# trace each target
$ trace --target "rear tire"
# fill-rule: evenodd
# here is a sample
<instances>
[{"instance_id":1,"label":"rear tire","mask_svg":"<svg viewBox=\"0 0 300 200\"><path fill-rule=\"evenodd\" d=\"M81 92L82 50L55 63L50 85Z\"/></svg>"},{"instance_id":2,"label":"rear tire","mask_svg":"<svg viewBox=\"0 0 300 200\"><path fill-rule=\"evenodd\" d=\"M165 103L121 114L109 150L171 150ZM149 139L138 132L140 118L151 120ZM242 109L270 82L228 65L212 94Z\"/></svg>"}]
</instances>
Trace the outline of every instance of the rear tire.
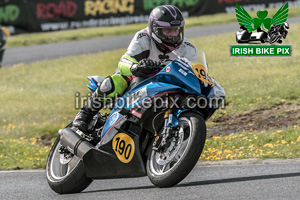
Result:
<instances>
[{"instance_id":1,"label":"rear tire","mask_svg":"<svg viewBox=\"0 0 300 200\"><path fill-rule=\"evenodd\" d=\"M47 162L46 169L47 180L49 185L54 192L61 194L78 193L82 191L90 185L92 181L92 179L86 177L83 162L78 157L73 155L72 160L66 164L62 164L60 161L60 154L58 150L60 146L60 135L56 140L50 151Z\"/></svg>"},{"instance_id":2,"label":"rear tire","mask_svg":"<svg viewBox=\"0 0 300 200\"><path fill-rule=\"evenodd\" d=\"M206 138L206 127L205 122L202 115L192 112L188 112L182 114L179 118L179 125L183 130L183 139L177 152L170 162L163 165L164 160L160 158L161 154L156 152L152 150L148 156L147 165L147 174L150 180L155 186L163 188L164 187L170 187L175 185L185 178L190 172L193 168L197 162L203 150ZM189 128L184 126L185 123L189 125ZM176 147L173 147L176 150Z\"/></svg>"}]
</instances>

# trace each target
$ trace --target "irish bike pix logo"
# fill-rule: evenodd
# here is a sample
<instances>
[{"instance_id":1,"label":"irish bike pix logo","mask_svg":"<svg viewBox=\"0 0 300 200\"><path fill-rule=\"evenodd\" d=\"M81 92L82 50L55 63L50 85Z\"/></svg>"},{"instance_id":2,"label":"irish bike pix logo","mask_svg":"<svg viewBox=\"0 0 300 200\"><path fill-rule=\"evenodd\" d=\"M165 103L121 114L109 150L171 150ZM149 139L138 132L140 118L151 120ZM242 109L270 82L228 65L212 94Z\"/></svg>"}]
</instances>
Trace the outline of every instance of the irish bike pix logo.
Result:
<instances>
[{"instance_id":1,"label":"irish bike pix logo","mask_svg":"<svg viewBox=\"0 0 300 200\"><path fill-rule=\"evenodd\" d=\"M245 56L291 56L291 45L282 45L283 41L288 35L289 24L287 21L289 6L286 2L275 14L272 18L267 18L268 14L268 10L260 11L256 12L257 17L253 18L250 15L242 6L236 3L236 14L237 20L240 26L240 30L236 32L236 41L240 45L230 45L231 56L238 56L236 57Z\"/></svg>"}]
</instances>

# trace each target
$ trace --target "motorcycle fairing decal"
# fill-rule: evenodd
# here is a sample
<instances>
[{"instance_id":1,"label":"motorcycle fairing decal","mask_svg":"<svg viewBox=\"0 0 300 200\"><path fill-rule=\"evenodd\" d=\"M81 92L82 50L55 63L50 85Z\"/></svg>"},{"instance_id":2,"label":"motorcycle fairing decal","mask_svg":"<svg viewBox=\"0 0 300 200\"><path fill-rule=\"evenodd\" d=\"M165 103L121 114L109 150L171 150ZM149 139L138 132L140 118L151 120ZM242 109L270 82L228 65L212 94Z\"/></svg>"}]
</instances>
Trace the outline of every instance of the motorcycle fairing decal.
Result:
<instances>
[{"instance_id":1,"label":"motorcycle fairing decal","mask_svg":"<svg viewBox=\"0 0 300 200\"><path fill-rule=\"evenodd\" d=\"M177 61L173 61L175 62L173 63L178 65L182 68L190 73L194 74L193 73L192 70L191 72L192 66L190 64L183 62L179 60L175 60Z\"/></svg>"},{"instance_id":2,"label":"motorcycle fairing decal","mask_svg":"<svg viewBox=\"0 0 300 200\"><path fill-rule=\"evenodd\" d=\"M191 63L193 67L193 71L198 78L201 82L203 84L207 87L208 84L210 87L214 87L215 84L214 81L210 75L208 75L207 69L204 65L197 63Z\"/></svg>"},{"instance_id":3,"label":"motorcycle fairing decal","mask_svg":"<svg viewBox=\"0 0 300 200\"><path fill-rule=\"evenodd\" d=\"M171 68L172 67L168 66L165 71L168 72L172 71L171 70Z\"/></svg>"},{"instance_id":4,"label":"motorcycle fairing decal","mask_svg":"<svg viewBox=\"0 0 300 200\"><path fill-rule=\"evenodd\" d=\"M140 120L142 118L142 114L135 110L133 110L132 109L131 114L139 118Z\"/></svg>"},{"instance_id":5,"label":"motorcycle fairing decal","mask_svg":"<svg viewBox=\"0 0 300 200\"><path fill-rule=\"evenodd\" d=\"M129 163L132 159L135 153L135 144L132 138L128 135L124 133L119 133L115 135L112 142L112 148L120 161L124 163Z\"/></svg>"},{"instance_id":6,"label":"motorcycle fairing decal","mask_svg":"<svg viewBox=\"0 0 300 200\"><path fill-rule=\"evenodd\" d=\"M179 72L183 74L185 76L187 76L187 71L186 73L183 69L179 69Z\"/></svg>"},{"instance_id":7,"label":"motorcycle fairing decal","mask_svg":"<svg viewBox=\"0 0 300 200\"><path fill-rule=\"evenodd\" d=\"M119 119L120 114L116 112L114 113L110 116L109 116L108 120L110 121L107 121L110 127L111 126Z\"/></svg>"}]
</instances>

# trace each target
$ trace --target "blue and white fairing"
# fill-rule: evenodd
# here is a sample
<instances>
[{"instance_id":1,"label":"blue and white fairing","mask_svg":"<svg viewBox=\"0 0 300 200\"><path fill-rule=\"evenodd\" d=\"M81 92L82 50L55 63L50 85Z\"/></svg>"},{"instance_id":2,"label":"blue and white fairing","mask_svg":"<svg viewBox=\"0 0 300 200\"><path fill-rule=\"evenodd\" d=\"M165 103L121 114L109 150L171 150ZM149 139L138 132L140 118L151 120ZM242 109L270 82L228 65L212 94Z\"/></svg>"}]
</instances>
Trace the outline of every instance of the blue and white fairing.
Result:
<instances>
[{"instance_id":1,"label":"blue and white fairing","mask_svg":"<svg viewBox=\"0 0 300 200\"><path fill-rule=\"evenodd\" d=\"M121 107L122 108L131 111L140 104L148 99L153 98L161 94L168 93L174 93L178 92L188 94L200 96L204 96L201 92L201 88L207 90L208 86L203 83L201 83L193 71L190 65L183 62L179 60L174 60L158 73L155 75L143 81L136 86L125 94L123 96L115 105L108 118L104 126L101 136L101 141L104 137L124 116L119 113ZM208 94L210 91L209 90L204 93ZM98 148L101 142L97 146Z\"/></svg>"}]
</instances>

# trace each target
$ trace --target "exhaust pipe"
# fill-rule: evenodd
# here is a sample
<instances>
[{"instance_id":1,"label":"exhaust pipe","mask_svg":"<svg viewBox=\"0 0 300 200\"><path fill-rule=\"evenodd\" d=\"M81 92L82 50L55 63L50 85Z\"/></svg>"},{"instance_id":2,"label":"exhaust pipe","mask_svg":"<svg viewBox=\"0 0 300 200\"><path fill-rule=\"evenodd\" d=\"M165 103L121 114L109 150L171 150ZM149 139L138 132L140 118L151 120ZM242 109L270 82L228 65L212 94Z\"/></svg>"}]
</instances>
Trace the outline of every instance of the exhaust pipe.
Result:
<instances>
[{"instance_id":1,"label":"exhaust pipe","mask_svg":"<svg viewBox=\"0 0 300 200\"><path fill-rule=\"evenodd\" d=\"M74 132L73 130L69 128L67 128L59 130L59 134L61 135L60 140L61 144L69 150L69 151L77 156L82 159L85 154L92 148L94 148L94 146Z\"/></svg>"}]
</instances>

